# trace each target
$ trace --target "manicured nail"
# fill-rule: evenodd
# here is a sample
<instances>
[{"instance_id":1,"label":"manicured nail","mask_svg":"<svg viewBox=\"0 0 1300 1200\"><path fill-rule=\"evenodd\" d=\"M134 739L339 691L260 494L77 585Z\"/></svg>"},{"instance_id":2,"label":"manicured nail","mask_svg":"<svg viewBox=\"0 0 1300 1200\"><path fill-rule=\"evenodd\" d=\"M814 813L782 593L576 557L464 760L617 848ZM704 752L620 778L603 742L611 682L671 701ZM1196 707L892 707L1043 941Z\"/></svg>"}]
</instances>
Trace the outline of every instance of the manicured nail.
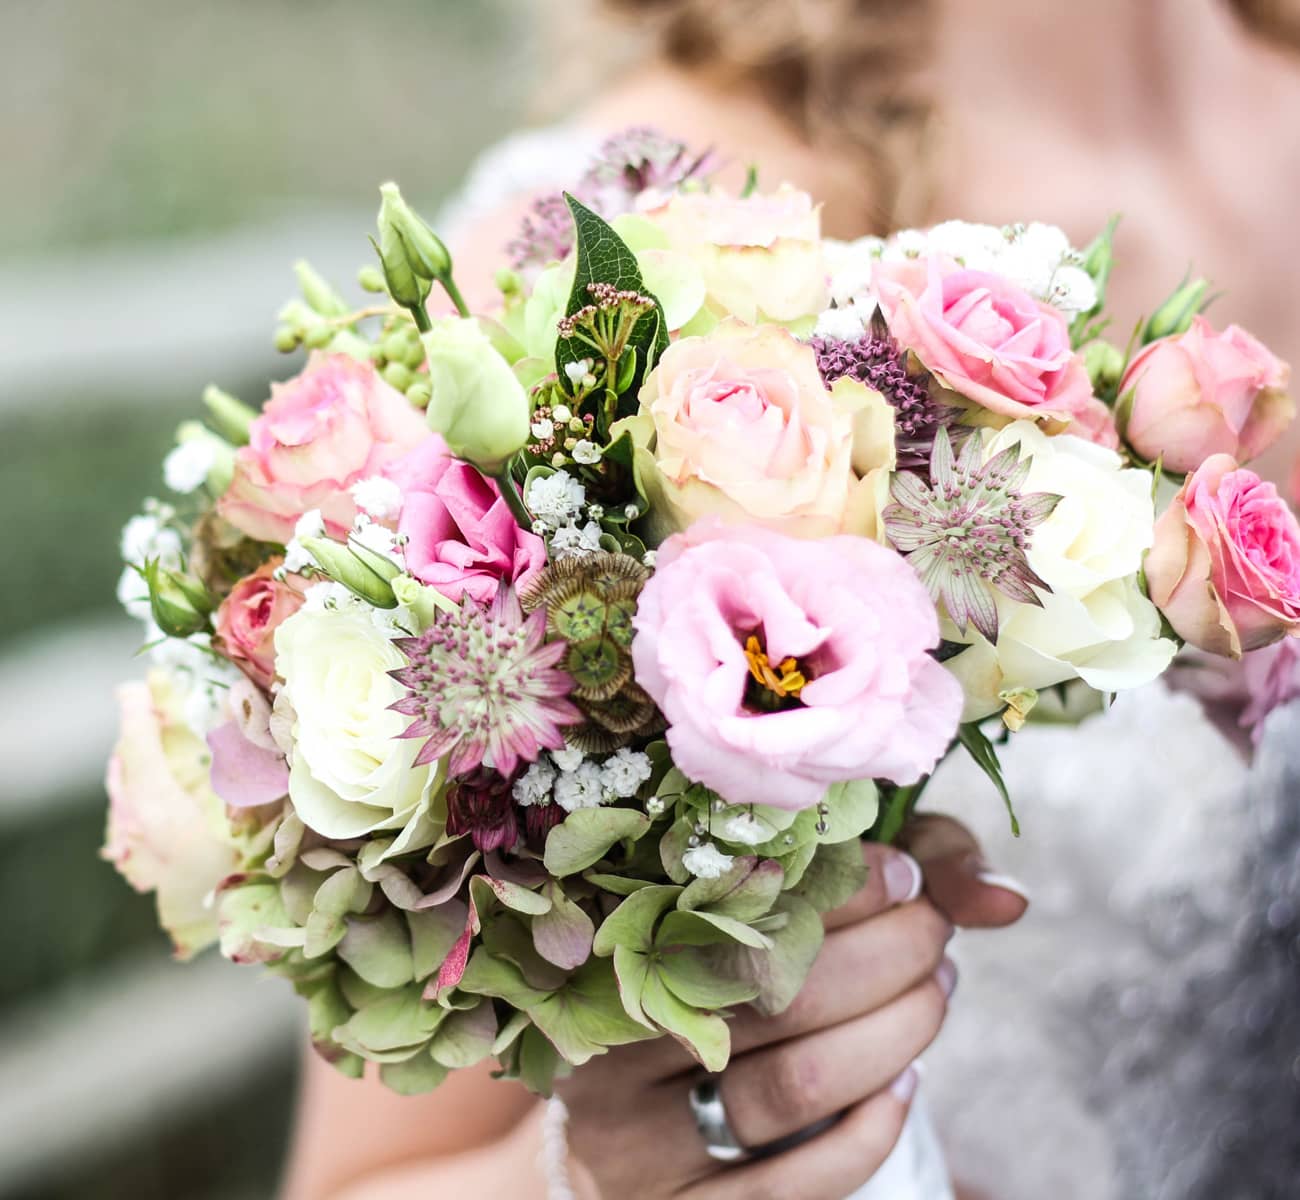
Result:
<instances>
[{"instance_id":1,"label":"manicured nail","mask_svg":"<svg viewBox=\"0 0 1300 1200\"><path fill-rule=\"evenodd\" d=\"M1027 887L1012 877L983 867L976 872L976 877L984 886L999 888L1013 893L1029 903L1031 899Z\"/></svg>"},{"instance_id":2,"label":"manicured nail","mask_svg":"<svg viewBox=\"0 0 1300 1200\"><path fill-rule=\"evenodd\" d=\"M890 1093L902 1103L906 1103L911 1100L915 1092L920 1078L914 1064L907 1068L894 1080L889 1089Z\"/></svg>"},{"instance_id":3,"label":"manicured nail","mask_svg":"<svg viewBox=\"0 0 1300 1200\"><path fill-rule=\"evenodd\" d=\"M952 996L958 981L958 971L954 962L949 957L944 957L934 974L935 979L943 991L946 998Z\"/></svg>"},{"instance_id":4,"label":"manicured nail","mask_svg":"<svg viewBox=\"0 0 1300 1200\"><path fill-rule=\"evenodd\" d=\"M883 868L883 875L886 897L891 904L902 904L916 899L920 894L923 884L923 878L920 866L911 856L900 851L888 855Z\"/></svg>"}]
</instances>

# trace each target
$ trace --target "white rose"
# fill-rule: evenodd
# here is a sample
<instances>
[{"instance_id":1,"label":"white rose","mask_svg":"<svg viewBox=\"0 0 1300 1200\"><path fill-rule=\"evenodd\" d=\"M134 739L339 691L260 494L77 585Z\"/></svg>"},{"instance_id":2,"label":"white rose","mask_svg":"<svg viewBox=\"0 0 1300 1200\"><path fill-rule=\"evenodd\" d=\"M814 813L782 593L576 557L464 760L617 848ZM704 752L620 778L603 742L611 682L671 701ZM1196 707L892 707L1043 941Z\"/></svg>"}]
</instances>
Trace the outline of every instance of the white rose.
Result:
<instances>
[{"instance_id":1,"label":"white rose","mask_svg":"<svg viewBox=\"0 0 1300 1200\"><path fill-rule=\"evenodd\" d=\"M411 849L428 834L427 796L439 777L438 766L413 766L424 739L401 738L411 719L389 710L405 691L387 672L406 666L406 658L362 609L302 609L281 624L275 634L277 670L285 680L281 700L294 714L289 796L304 824L326 837L347 840L377 830L402 830L401 846Z\"/></svg>"},{"instance_id":2,"label":"white rose","mask_svg":"<svg viewBox=\"0 0 1300 1200\"><path fill-rule=\"evenodd\" d=\"M1002 694L1019 688L1040 689L1078 677L1099 691L1122 691L1148 682L1166 670L1177 646L1160 635L1159 613L1137 583L1138 572L1153 538L1152 478L1149 471L1127 468L1116 453L1073 436L1048 437L1032 423L1021 421L1007 426L985 444L986 459L1017 442L1033 460L1023 491L1053 493L1062 497L1053 514L1032 532L1027 556L1029 564L1052 590L1041 594L1042 607L1014 602L999 594L999 636L995 647L973 631L964 640L948 627L944 636L973 642L970 648L946 664L962 683L967 697L964 721L987 715L1003 707Z\"/></svg>"}]
</instances>

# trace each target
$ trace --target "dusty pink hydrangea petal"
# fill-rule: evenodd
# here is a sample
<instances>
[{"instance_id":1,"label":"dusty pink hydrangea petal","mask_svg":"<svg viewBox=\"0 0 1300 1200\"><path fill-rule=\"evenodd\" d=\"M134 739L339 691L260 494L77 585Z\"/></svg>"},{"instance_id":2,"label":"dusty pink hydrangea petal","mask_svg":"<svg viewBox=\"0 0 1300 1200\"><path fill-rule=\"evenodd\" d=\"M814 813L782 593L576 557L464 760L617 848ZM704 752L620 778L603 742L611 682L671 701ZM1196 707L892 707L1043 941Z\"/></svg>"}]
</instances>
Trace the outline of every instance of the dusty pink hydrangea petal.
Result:
<instances>
[{"instance_id":1,"label":"dusty pink hydrangea petal","mask_svg":"<svg viewBox=\"0 0 1300 1200\"><path fill-rule=\"evenodd\" d=\"M283 755L258 745L247 738L237 722L232 720L209 732L206 740L212 755L210 779L213 791L227 804L235 808L255 807L280 800L288 793L289 771Z\"/></svg>"}]
</instances>

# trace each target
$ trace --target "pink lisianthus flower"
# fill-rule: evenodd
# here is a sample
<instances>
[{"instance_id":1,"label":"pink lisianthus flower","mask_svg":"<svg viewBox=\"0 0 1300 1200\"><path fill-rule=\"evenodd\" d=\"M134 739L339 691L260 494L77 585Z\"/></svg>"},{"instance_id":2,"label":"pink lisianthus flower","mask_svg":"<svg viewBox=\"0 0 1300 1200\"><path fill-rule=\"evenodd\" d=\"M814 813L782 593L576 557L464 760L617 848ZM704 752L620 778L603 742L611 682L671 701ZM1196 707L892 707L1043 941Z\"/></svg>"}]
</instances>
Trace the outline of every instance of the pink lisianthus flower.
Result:
<instances>
[{"instance_id":1,"label":"pink lisianthus flower","mask_svg":"<svg viewBox=\"0 0 1300 1200\"><path fill-rule=\"evenodd\" d=\"M546 566L546 546L540 537L518 525L496 483L488 480L475 467L454 457L442 437L433 433L411 452L388 466L386 473L402 491L402 505L398 522L399 534L406 536L405 554L407 569L415 577L458 604L465 595L482 605L492 601L501 582L522 583Z\"/></svg>"},{"instance_id":2,"label":"pink lisianthus flower","mask_svg":"<svg viewBox=\"0 0 1300 1200\"><path fill-rule=\"evenodd\" d=\"M911 784L932 769L956 731L963 703L962 687L928 652L939 643L938 618L925 588L900 555L866 539L847 535L807 541L751 526L727 526L706 519L661 546L656 571L640 595L632 651L637 681L659 705L669 724L667 738L676 766L732 804L760 803L795 810L817 805L832 783L877 778Z\"/></svg>"},{"instance_id":3,"label":"pink lisianthus flower","mask_svg":"<svg viewBox=\"0 0 1300 1200\"><path fill-rule=\"evenodd\" d=\"M1290 369L1249 333L1233 325L1218 333L1204 317L1197 316L1184 334L1154 341L1134 357L1120 384L1120 395L1132 394L1126 403L1125 438L1148 461L1161 459L1166 469L1181 473L1193 471L1211 454L1229 454L1242 463L1256 457L1276 441L1295 416L1295 407L1286 390Z\"/></svg>"},{"instance_id":4,"label":"pink lisianthus flower","mask_svg":"<svg viewBox=\"0 0 1300 1200\"><path fill-rule=\"evenodd\" d=\"M265 690L269 690L275 678L274 634L279 625L301 607L304 601L302 581L295 576L283 583L274 578L274 573L284 560L277 557L264 564L253 573L236 583L216 612L214 647L237 665L250 680Z\"/></svg>"},{"instance_id":5,"label":"pink lisianthus flower","mask_svg":"<svg viewBox=\"0 0 1300 1200\"><path fill-rule=\"evenodd\" d=\"M285 797L289 788L289 771L285 756L270 733L271 708L262 691L246 678L232 687L228 702L233 719L208 733L206 740L211 754L210 782L213 791L227 804L234 808L249 808L273 803Z\"/></svg>"},{"instance_id":6,"label":"pink lisianthus flower","mask_svg":"<svg viewBox=\"0 0 1300 1200\"><path fill-rule=\"evenodd\" d=\"M927 368L940 383L1003 421L1048 419L1060 425L1082 416L1090 429L1097 423L1091 384L1082 358L1072 350L1068 325L1065 316L998 274L962 268L938 256L925 260L924 275L916 262L881 265L876 278L878 299L892 336Z\"/></svg>"},{"instance_id":7,"label":"pink lisianthus flower","mask_svg":"<svg viewBox=\"0 0 1300 1200\"><path fill-rule=\"evenodd\" d=\"M1274 486L1226 455L1212 455L1189 477L1167 511L1156 522L1154 544L1144 563L1151 599L1162 610L1177 633L1189 643L1212 653L1234 658L1300 631L1300 523Z\"/></svg>"},{"instance_id":8,"label":"pink lisianthus flower","mask_svg":"<svg viewBox=\"0 0 1300 1200\"><path fill-rule=\"evenodd\" d=\"M330 537L344 538L356 517L356 504L348 489L355 483L382 473L383 468L430 436L422 415L398 392L380 379L373 366L344 355L315 353L298 377L273 387L271 399L250 427L250 442L236 453L233 481L218 503L219 514L253 539L281 544L289 542L299 516L319 509Z\"/></svg>"}]
</instances>

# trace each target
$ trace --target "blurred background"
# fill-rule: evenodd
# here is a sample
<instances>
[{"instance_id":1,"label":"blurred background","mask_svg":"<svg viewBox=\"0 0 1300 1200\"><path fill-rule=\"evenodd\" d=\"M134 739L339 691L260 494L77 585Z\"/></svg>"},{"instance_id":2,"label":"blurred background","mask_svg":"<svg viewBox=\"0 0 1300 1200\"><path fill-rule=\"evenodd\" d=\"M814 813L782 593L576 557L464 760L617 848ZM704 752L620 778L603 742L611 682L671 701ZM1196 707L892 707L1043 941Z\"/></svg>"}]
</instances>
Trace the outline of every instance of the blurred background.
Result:
<instances>
[{"instance_id":1,"label":"blurred background","mask_svg":"<svg viewBox=\"0 0 1300 1200\"><path fill-rule=\"evenodd\" d=\"M298 1009L287 986L208 956L185 968L172 965L149 898L135 895L97 855L104 824L103 766L114 736L113 685L140 672L137 630L116 609L118 530L146 496L160 493L159 465L179 418L194 415L207 382L259 404L271 379L292 373L270 346L276 309L295 289L290 264L301 255L342 286L368 258L379 181L393 176L422 211L435 212L482 146L529 119L535 76L522 34L531 14L526 0L393 0L377 8L339 0L244 0L182 5L160 0L0 0L0 511L9 512L0 545L24 583L0 589L0 823L6 849L0 876L0 1168L2 1199L242 1200L274 1193L295 1084Z\"/></svg>"}]
</instances>

